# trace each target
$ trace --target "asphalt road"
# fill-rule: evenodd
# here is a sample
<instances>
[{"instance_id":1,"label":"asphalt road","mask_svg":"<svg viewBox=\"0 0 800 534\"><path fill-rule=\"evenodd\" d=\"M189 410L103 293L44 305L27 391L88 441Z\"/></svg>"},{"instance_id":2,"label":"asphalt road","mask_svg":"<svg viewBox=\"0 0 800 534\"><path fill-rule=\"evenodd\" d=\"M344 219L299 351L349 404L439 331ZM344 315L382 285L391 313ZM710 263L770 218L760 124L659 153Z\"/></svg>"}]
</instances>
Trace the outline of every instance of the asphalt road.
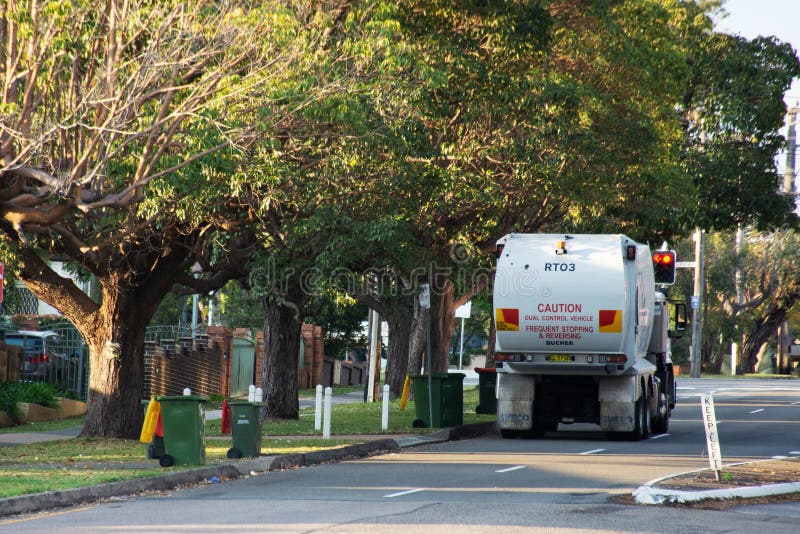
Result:
<instances>
[{"instance_id":1,"label":"asphalt road","mask_svg":"<svg viewBox=\"0 0 800 534\"><path fill-rule=\"evenodd\" d=\"M566 426L540 440L504 440L496 433L473 439L425 446L366 459L272 473L228 482L110 502L0 521L0 531L39 532L344 532L526 532L542 530L557 532L797 532L800 516L800 504L741 507L723 512L650 506L615 505L608 499L615 495L628 494L640 484L657 477L707 467L699 397L705 391L714 391L723 461L727 463L780 456L800 456L800 381L750 380L680 380L679 405L673 416L668 434L640 442L610 440L590 426Z\"/></svg>"}]
</instances>

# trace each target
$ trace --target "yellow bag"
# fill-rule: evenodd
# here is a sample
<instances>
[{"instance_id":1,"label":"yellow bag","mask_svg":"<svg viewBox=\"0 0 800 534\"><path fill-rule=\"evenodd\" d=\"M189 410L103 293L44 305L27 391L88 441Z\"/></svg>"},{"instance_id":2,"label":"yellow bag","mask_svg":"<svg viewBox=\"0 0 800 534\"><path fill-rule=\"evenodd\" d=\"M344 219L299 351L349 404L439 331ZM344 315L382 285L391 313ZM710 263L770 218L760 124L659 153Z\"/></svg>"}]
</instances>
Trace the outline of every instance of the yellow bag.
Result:
<instances>
[{"instance_id":1,"label":"yellow bag","mask_svg":"<svg viewBox=\"0 0 800 534\"><path fill-rule=\"evenodd\" d=\"M401 396L399 410L404 411L406 407L408 401L411 383L411 380L408 374L405 378L404 384Z\"/></svg>"},{"instance_id":2,"label":"yellow bag","mask_svg":"<svg viewBox=\"0 0 800 534\"><path fill-rule=\"evenodd\" d=\"M150 443L153 439L157 423L160 413L160 403L152 396L147 408L143 425L140 436L140 443Z\"/></svg>"}]
</instances>

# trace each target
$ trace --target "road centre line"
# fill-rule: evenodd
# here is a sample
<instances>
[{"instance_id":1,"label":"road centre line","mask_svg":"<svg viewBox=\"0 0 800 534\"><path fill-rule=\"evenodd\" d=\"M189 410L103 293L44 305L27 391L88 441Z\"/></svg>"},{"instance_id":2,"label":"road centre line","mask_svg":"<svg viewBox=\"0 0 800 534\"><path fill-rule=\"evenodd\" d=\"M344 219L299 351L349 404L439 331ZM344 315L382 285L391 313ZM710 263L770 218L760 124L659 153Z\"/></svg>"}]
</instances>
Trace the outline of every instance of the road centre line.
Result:
<instances>
[{"instance_id":1,"label":"road centre line","mask_svg":"<svg viewBox=\"0 0 800 534\"><path fill-rule=\"evenodd\" d=\"M504 473L508 472L525 468L527 466L521 465L520 466L516 466L502 469L494 471L497 473Z\"/></svg>"},{"instance_id":2,"label":"road centre line","mask_svg":"<svg viewBox=\"0 0 800 534\"><path fill-rule=\"evenodd\" d=\"M396 493L392 494L384 495L384 498L391 498L405 495L412 494L418 492L424 491L424 488L420 488L418 489L414 489Z\"/></svg>"},{"instance_id":3,"label":"road centre line","mask_svg":"<svg viewBox=\"0 0 800 534\"><path fill-rule=\"evenodd\" d=\"M607 449L601 449L603 448L599 449L596 449L580 453L578 454L581 455L589 455L605 451Z\"/></svg>"},{"instance_id":4,"label":"road centre line","mask_svg":"<svg viewBox=\"0 0 800 534\"><path fill-rule=\"evenodd\" d=\"M764 411L764 409L756 409L758 410L751 411L750 414L754 414L759 413Z\"/></svg>"},{"instance_id":5,"label":"road centre line","mask_svg":"<svg viewBox=\"0 0 800 534\"><path fill-rule=\"evenodd\" d=\"M668 433L663 433L665 434L661 434L655 435L650 437L650 439L658 439L666 437L671 435Z\"/></svg>"},{"instance_id":6,"label":"road centre line","mask_svg":"<svg viewBox=\"0 0 800 534\"><path fill-rule=\"evenodd\" d=\"M800 405L800 401L795 401L797 402L791 402L790 405Z\"/></svg>"}]
</instances>

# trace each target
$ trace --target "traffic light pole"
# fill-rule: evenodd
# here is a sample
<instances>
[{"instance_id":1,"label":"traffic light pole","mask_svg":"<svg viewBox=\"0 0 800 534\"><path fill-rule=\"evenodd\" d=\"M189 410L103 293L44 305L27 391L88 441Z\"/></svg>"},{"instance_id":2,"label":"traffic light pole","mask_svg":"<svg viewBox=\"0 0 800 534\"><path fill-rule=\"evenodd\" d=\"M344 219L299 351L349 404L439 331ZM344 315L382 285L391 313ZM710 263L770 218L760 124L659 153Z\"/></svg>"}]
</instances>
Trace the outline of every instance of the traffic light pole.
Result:
<instances>
[{"instance_id":1,"label":"traffic light pole","mask_svg":"<svg viewBox=\"0 0 800 534\"><path fill-rule=\"evenodd\" d=\"M695 274L693 295L691 304L692 310L692 328L691 363L691 378L699 378L701 374L701 369L702 357L701 352L702 330L702 305L704 282L703 255L704 253L704 233L701 229L697 228L694 236L695 244Z\"/></svg>"}]
</instances>

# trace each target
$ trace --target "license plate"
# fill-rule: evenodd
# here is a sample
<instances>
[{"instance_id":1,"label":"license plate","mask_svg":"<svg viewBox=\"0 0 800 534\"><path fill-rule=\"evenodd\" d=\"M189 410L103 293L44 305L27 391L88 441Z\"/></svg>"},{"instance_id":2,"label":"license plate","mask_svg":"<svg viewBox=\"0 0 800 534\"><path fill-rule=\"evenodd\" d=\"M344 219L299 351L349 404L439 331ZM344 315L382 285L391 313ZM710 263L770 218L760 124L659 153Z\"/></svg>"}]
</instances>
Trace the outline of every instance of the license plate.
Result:
<instances>
[{"instance_id":1,"label":"license plate","mask_svg":"<svg viewBox=\"0 0 800 534\"><path fill-rule=\"evenodd\" d=\"M557 362L572 362L574 357L572 355L564 354L551 354L546 357L546 361Z\"/></svg>"}]
</instances>

